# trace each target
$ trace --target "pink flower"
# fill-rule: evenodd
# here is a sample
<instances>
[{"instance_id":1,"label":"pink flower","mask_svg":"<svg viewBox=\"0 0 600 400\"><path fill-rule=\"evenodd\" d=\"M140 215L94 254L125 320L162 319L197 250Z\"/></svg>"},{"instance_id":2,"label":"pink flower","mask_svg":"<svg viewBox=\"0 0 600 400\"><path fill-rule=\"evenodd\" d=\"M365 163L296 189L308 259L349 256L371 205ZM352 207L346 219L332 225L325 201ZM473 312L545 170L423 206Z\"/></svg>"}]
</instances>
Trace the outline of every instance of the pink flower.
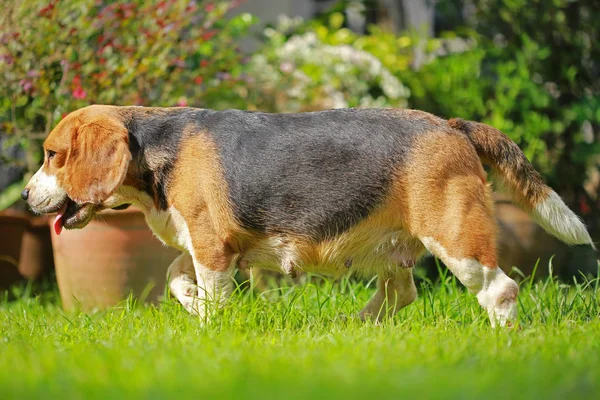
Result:
<instances>
[{"instance_id":1,"label":"pink flower","mask_svg":"<svg viewBox=\"0 0 600 400\"><path fill-rule=\"evenodd\" d=\"M12 56L8 55L0 55L0 62L3 61L5 61L8 65L12 65L14 62L14 58Z\"/></svg>"},{"instance_id":2,"label":"pink flower","mask_svg":"<svg viewBox=\"0 0 600 400\"><path fill-rule=\"evenodd\" d=\"M21 86L24 92L28 93L32 91L33 89L33 84L32 82L28 80L22 79L19 83Z\"/></svg>"},{"instance_id":3,"label":"pink flower","mask_svg":"<svg viewBox=\"0 0 600 400\"><path fill-rule=\"evenodd\" d=\"M85 99L87 95L87 92L80 86L78 86L72 93L73 97L77 99Z\"/></svg>"}]
</instances>

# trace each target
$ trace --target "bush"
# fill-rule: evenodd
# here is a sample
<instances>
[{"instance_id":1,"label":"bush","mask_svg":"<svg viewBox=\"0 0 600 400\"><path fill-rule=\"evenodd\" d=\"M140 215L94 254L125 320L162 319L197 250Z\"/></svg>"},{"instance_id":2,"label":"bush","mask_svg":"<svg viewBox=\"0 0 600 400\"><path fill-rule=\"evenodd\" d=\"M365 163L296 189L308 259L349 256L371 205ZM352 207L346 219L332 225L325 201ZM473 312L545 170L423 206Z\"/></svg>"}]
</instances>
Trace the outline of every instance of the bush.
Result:
<instances>
[{"instance_id":1,"label":"bush","mask_svg":"<svg viewBox=\"0 0 600 400\"><path fill-rule=\"evenodd\" d=\"M222 93L228 93L241 71L242 54L237 50L236 41L255 20L246 14L230 19L225 19L225 14L236 5L236 1L195 1L179 0L147 1L141 0L129 1L75 0L64 2L41 0L14 1L2 0L0 4L3 10L0 22L0 74L4 77L0 82L0 130L10 135L11 141L29 149L28 170L36 169L39 161L39 143L62 116L72 110L93 103L157 106L191 105L219 107L223 101Z\"/></svg>"},{"instance_id":2,"label":"bush","mask_svg":"<svg viewBox=\"0 0 600 400\"><path fill-rule=\"evenodd\" d=\"M505 85L504 92L514 99L512 109L496 118L510 120L516 126L523 124L527 130L532 130L537 123L544 127L530 134L545 143L547 157L540 155L539 160L545 164L545 171L554 186L576 197L585 195L582 184L591 165L600 162L600 134L600 47L596 44L600 33L598 22L600 15L600 3L594 0L540 0L532 2L527 0L474 0L477 12L472 25L490 40L494 40L497 45L490 48L489 59L502 61L511 77L517 75L538 88L527 90L527 85L523 84L520 97L513 96L509 84L515 82L499 81ZM544 92L543 100L533 102L531 92L541 99ZM516 58L515 67L509 62Z\"/></svg>"},{"instance_id":3,"label":"bush","mask_svg":"<svg viewBox=\"0 0 600 400\"><path fill-rule=\"evenodd\" d=\"M551 136L555 136L564 126L562 121L551 119L546 110L552 102L552 96L543 86L539 84L527 66L527 57L534 57L538 54L533 49L529 52L515 52L510 59L498 59L492 60L484 45L480 45L466 52L438 58L406 77L406 81L413 93L410 105L448 118L456 116L487 123L503 131L519 144L529 159L545 176L552 176L558 159L557 150L548 146Z\"/></svg>"}]
</instances>

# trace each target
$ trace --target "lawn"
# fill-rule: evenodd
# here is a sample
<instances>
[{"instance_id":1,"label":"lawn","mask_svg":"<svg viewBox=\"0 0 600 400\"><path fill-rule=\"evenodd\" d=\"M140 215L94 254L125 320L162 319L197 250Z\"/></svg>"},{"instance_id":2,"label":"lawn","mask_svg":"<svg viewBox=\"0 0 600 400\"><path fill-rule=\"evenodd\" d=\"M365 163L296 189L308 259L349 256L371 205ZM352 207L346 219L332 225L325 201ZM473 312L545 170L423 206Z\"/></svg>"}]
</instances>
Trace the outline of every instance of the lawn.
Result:
<instances>
[{"instance_id":1,"label":"lawn","mask_svg":"<svg viewBox=\"0 0 600 400\"><path fill-rule=\"evenodd\" d=\"M422 282L418 300L392 320L380 325L362 323L353 316L369 298L373 285L346 280L331 282L312 279L305 284L261 293L239 289L228 306L204 327L172 300L156 306L141 306L130 300L108 311L91 314L67 314L61 310L55 292L34 297L24 291L18 300L0 303L0 398L62 398L108 399L121 398L246 398L267 399L322 398L446 398L542 398L547 399L600 398L600 284L598 279L568 286L552 280L535 283L526 280L521 283L519 328L491 330L486 314L478 305L474 296L467 294L449 275L434 284Z\"/></svg>"}]
</instances>

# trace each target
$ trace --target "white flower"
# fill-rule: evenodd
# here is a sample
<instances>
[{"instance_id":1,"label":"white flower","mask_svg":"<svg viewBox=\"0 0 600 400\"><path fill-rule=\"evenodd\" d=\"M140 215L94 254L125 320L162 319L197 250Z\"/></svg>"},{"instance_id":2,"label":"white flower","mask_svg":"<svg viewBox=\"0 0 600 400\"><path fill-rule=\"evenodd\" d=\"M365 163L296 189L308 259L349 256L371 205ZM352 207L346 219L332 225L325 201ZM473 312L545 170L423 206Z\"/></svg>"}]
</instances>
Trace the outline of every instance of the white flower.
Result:
<instances>
[{"instance_id":1,"label":"white flower","mask_svg":"<svg viewBox=\"0 0 600 400\"><path fill-rule=\"evenodd\" d=\"M294 64L288 61L283 61L285 62L281 62L279 68L283 73L289 73L293 71L294 69Z\"/></svg>"},{"instance_id":2,"label":"white flower","mask_svg":"<svg viewBox=\"0 0 600 400\"><path fill-rule=\"evenodd\" d=\"M406 106L406 100L410 94L408 89L374 56L368 52L356 49L348 45L329 45L322 43L314 32L293 36L280 46L273 40L272 45L279 46L273 49L274 60L258 54L253 57L250 63L255 74L263 79L273 79L267 86L276 90L282 89L288 97L303 101L317 101L319 106L330 108L348 107L349 105L365 107L384 107L392 105ZM383 95L374 99L370 93L373 87L379 87ZM283 16L280 20L280 25L289 25L291 20ZM318 93L325 98L313 99L310 93ZM307 66L311 72L309 76L302 72ZM289 104L285 109L297 106ZM283 76L291 74L291 79Z\"/></svg>"}]
</instances>

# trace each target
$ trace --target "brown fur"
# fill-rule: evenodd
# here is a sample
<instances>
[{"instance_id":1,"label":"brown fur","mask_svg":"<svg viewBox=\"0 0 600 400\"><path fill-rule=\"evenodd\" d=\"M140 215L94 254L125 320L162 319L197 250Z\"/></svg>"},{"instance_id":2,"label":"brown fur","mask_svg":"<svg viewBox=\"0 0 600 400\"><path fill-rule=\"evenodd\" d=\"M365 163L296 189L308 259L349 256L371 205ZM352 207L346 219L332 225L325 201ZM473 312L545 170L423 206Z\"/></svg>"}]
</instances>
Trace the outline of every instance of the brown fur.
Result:
<instances>
[{"instance_id":1,"label":"brown fur","mask_svg":"<svg viewBox=\"0 0 600 400\"><path fill-rule=\"evenodd\" d=\"M122 185L131 187L142 192L149 192L147 187L148 183L143 180L142 173L138 164L136 163L130 163L130 164ZM154 203L156 206L156 199L154 199Z\"/></svg>"},{"instance_id":2,"label":"brown fur","mask_svg":"<svg viewBox=\"0 0 600 400\"><path fill-rule=\"evenodd\" d=\"M490 165L496 174L505 185L516 202L528 211L532 210L546 198L551 190L543 181L540 175L529 162L516 144L500 131L486 124L454 118L448 121L449 126L465 133L472 142L483 163Z\"/></svg>"},{"instance_id":3,"label":"brown fur","mask_svg":"<svg viewBox=\"0 0 600 400\"><path fill-rule=\"evenodd\" d=\"M275 239L260 235L250 235L242 230L232 218L231 208L226 198L227 190L214 146L206 135L197 135L184 141L169 190L169 202L181 213L191 230L195 250L201 253L209 268L221 271L228 266L234 253L239 251L242 265L257 266L279 265L279 259L289 259L290 275L296 267L302 269L309 265L315 270L338 275L360 266L363 272L375 272L376 266L365 265L383 263L398 267L412 266L424 249L418 238L429 236L434 238L457 258L472 258L492 268L497 266L495 239L496 232L490 190L486 183L485 174L478 156L466 137L454 133L446 129L423 136L413 151L412 158L397 169L397 179L389 195L377 211L347 232L333 239L316 244L303 237L283 236ZM383 241L381 245L387 246L385 258L380 258L369 249L373 244L369 238L390 236L399 232L404 232L397 248L389 242ZM204 154L201 162L194 154ZM202 182L198 186L189 182ZM370 258L371 262L366 263L364 258Z\"/></svg>"},{"instance_id":4,"label":"brown fur","mask_svg":"<svg viewBox=\"0 0 600 400\"><path fill-rule=\"evenodd\" d=\"M448 131L441 130L432 134L424 135L415 147L410 158L398 175L403 177L395 188L398 201L405 198L408 230L416 237L432 237L450 252L451 256L457 258L472 258L489 267L493 268L497 266L495 239L496 233L490 189L485 183L485 173L475 151L467 139Z\"/></svg>"},{"instance_id":5,"label":"brown fur","mask_svg":"<svg viewBox=\"0 0 600 400\"><path fill-rule=\"evenodd\" d=\"M224 271L228 268L235 253L233 249L239 249L236 236L241 230L234 219L227 196L228 190L221 170L219 158L214 145L205 134L189 132L181 144L178 158L173 171L173 179L169 186L168 193L168 201L170 206L174 206L183 217L190 231L193 246L197 260L209 268L218 271Z\"/></svg>"},{"instance_id":6,"label":"brown fur","mask_svg":"<svg viewBox=\"0 0 600 400\"><path fill-rule=\"evenodd\" d=\"M391 112L405 116L415 120L423 120L433 125L440 126L443 130L445 127L445 120L434 115L423 111L411 109L390 109Z\"/></svg>"},{"instance_id":7,"label":"brown fur","mask_svg":"<svg viewBox=\"0 0 600 400\"><path fill-rule=\"evenodd\" d=\"M371 276L383 268L392 270L405 267L412 267L425 248L419 240L408 233L403 221L403 214L400 203L391 199L384 202L378 210L349 230L333 238L320 242L315 242L303 237L287 235L278 237L271 237L256 235L242 242L241 257L240 263L251 267L276 268L281 264L284 273L293 276L296 269L322 273L327 275L338 276L351 272L366 276Z\"/></svg>"},{"instance_id":8,"label":"brown fur","mask_svg":"<svg viewBox=\"0 0 600 400\"><path fill-rule=\"evenodd\" d=\"M44 149L57 153L51 160L45 159L45 167L48 173L56 176L61 186L65 188L73 200L82 203L100 203L112 194L121 184L125 178L131 157L129 150L128 132L122 122L112 113L100 114L90 113L86 114L81 110L70 115L61 122L45 142Z\"/></svg>"}]
</instances>

